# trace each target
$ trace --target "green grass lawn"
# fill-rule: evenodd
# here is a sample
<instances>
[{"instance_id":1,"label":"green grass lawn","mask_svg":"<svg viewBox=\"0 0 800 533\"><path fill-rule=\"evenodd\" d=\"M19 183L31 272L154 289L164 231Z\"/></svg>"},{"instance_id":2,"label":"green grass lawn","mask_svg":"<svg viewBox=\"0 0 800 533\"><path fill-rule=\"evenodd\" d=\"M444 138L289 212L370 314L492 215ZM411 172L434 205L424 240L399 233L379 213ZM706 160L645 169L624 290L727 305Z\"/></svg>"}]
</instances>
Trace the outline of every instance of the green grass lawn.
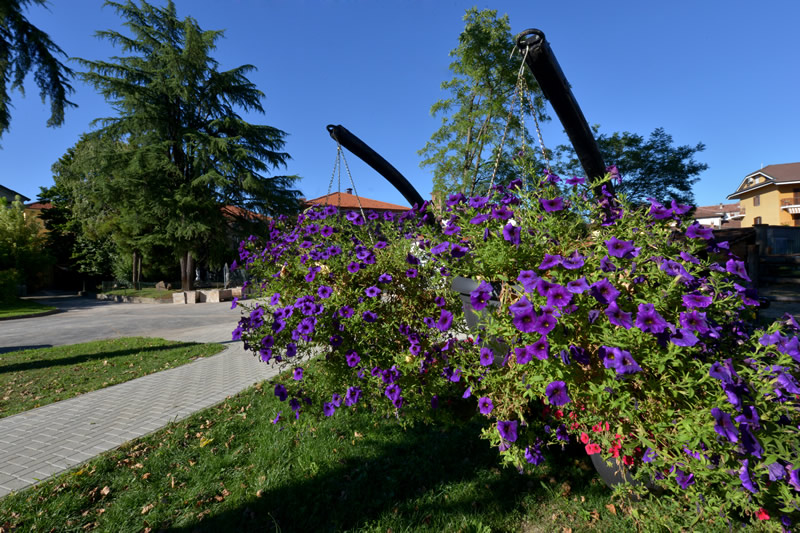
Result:
<instances>
[{"instance_id":1,"label":"green grass lawn","mask_svg":"<svg viewBox=\"0 0 800 533\"><path fill-rule=\"evenodd\" d=\"M558 453L548 457L548 464L531 476L498 466L498 454L478 437L480 420L441 420L433 425L404 428L394 420L374 417L362 407L356 410L340 409L333 417L302 427L291 420L272 424L277 410L290 415L288 405L277 402L270 384L256 386L152 435L131 442L58 477L0 500L0 517L7 519L9 531L160 531L190 532L251 531L364 531L368 532L453 531L475 532L506 531L532 533L558 531L729 531L723 521L692 523L698 515L679 501L662 498L631 503L615 498L595 475L584 452Z\"/></svg>"},{"instance_id":2,"label":"green grass lawn","mask_svg":"<svg viewBox=\"0 0 800 533\"><path fill-rule=\"evenodd\" d=\"M108 291L102 294L111 295L117 295L131 297L165 299L171 299L174 292L181 292L174 290L166 290L151 288L144 288L139 290L131 289L116 289Z\"/></svg>"},{"instance_id":3,"label":"green grass lawn","mask_svg":"<svg viewBox=\"0 0 800 533\"><path fill-rule=\"evenodd\" d=\"M223 347L219 344L202 344L168 341L156 338L138 338L134 337L100 341L64 346L0 353L0 418L136 378L158 371L182 365L198 358L218 353Z\"/></svg>"},{"instance_id":4,"label":"green grass lawn","mask_svg":"<svg viewBox=\"0 0 800 533\"><path fill-rule=\"evenodd\" d=\"M39 314L48 311L56 310L56 307L44 305L30 300L16 299L9 302L4 302L0 301L0 319L5 318L13 318Z\"/></svg>"}]
</instances>

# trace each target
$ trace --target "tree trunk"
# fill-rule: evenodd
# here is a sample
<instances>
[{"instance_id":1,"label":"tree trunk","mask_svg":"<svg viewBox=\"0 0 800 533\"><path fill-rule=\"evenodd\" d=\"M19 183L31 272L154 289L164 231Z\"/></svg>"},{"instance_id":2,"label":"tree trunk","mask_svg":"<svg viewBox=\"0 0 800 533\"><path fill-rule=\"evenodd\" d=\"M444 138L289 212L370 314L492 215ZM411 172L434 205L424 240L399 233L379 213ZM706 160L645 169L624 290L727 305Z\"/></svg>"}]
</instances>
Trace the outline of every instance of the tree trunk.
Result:
<instances>
[{"instance_id":1,"label":"tree trunk","mask_svg":"<svg viewBox=\"0 0 800 533\"><path fill-rule=\"evenodd\" d=\"M192 290L193 282L193 275L195 262L190 250L180 257L181 281L181 287L183 291Z\"/></svg>"},{"instance_id":2,"label":"tree trunk","mask_svg":"<svg viewBox=\"0 0 800 533\"><path fill-rule=\"evenodd\" d=\"M132 276L131 280L133 289L137 289L137 272L138 254L135 250L132 253L132 273L131 271Z\"/></svg>"}]
</instances>

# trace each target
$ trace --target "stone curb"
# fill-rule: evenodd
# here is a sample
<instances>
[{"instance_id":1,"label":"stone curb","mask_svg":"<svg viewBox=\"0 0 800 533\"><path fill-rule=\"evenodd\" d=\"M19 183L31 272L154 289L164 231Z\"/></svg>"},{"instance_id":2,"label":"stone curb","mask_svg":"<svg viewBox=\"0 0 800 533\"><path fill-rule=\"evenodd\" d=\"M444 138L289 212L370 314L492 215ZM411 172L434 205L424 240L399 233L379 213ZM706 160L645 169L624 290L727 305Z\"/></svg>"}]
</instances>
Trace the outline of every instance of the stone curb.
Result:
<instances>
[{"instance_id":1,"label":"stone curb","mask_svg":"<svg viewBox=\"0 0 800 533\"><path fill-rule=\"evenodd\" d=\"M0 317L0 321L6 321L11 320L31 318L35 318L47 316L62 312L62 309L53 309L55 310L50 310L37 313L15 316L4 317Z\"/></svg>"}]
</instances>

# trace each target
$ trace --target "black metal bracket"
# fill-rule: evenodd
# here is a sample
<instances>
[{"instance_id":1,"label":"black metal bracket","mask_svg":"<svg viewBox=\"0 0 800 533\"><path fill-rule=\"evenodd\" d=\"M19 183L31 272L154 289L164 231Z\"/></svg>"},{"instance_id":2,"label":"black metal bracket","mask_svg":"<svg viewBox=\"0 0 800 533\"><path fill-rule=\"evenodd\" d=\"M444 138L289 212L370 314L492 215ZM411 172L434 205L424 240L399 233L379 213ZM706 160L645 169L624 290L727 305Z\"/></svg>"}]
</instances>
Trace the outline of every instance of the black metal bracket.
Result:
<instances>
[{"instance_id":1,"label":"black metal bracket","mask_svg":"<svg viewBox=\"0 0 800 533\"><path fill-rule=\"evenodd\" d=\"M411 206L422 206L424 201L418 192L400 172L381 156L360 139L344 127L340 125L328 125L327 129L331 137L375 170L388 181L401 193Z\"/></svg>"}]
</instances>

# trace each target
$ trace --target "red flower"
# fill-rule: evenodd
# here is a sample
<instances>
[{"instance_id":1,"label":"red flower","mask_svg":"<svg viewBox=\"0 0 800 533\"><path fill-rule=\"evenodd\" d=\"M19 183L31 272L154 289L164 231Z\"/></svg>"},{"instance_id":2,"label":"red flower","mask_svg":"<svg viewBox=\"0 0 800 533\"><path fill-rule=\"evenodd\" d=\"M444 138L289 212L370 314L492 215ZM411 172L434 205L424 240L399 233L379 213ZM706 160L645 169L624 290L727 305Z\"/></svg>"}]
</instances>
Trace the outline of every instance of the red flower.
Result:
<instances>
[{"instance_id":1,"label":"red flower","mask_svg":"<svg viewBox=\"0 0 800 533\"><path fill-rule=\"evenodd\" d=\"M587 444L589 441L589 437L587 433L583 432L582 431L580 438L582 443Z\"/></svg>"},{"instance_id":2,"label":"red flower","mask_svg":"<svg viewBox=\"0 0 800 533\"><path fill-rule=\"evenodd\" d=\"M601 424L596 424L592 426L592 431L596 433L598 433L602 431L602 427Z\"/></svg>"},{"instance_id":3,"label":"red flower","mask_svg":"<svg viewBox=\"0 0 800 533\"><path fill-rule=\"evenodd\" d=\"M762 508L760 508L756 515L756 517L760 520L766 520L770 519L770 517L768 513Z\"/></svg>"},{"instance_id":4,"label":"red flower","mask_svg":"<svg viewBox=\"0 0 800 533\"><path fill-rule=\"evenodd\" d=\"M626 455L624 456L623 457L623 463L627 466L632 466L634 462L633 457L629 456L630 455Z\"/></svg>"},{"instance_id":5,"label":"red flower","mask_svg":"<svg viewBox=\"0 0 800 533\"><path fill-rule=\"evenodd\" d=\"M595 443L590 443L592 444L587 444L585 447L587 454L592 455L601 452L601 448L599 444Z\"/></svg>"}]
</instances>

